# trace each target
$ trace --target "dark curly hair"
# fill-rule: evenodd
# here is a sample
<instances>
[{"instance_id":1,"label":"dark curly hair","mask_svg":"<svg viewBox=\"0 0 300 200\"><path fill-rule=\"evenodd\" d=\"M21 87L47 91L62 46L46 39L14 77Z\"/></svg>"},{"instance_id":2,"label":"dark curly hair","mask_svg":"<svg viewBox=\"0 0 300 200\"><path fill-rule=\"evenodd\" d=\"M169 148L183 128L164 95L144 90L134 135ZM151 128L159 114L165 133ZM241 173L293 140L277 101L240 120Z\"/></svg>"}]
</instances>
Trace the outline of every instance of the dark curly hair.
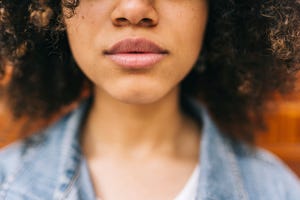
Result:
<instances>
[{"instance_id":1,"label":"dark curly hair","mask_svg":"<svg viewBox=\"0 0 300 200\"><path fill-rule=\"evenodd\" d=\"M262 0L258 1L248 0L215 0L209 2L209 17L202 54L199 60L199 66L186 77L182 84L182 94L192 96L198 96L206 105L221 129L232 138L239 139L251 140L254 130L262 125L262 109L268 99L276 92L284 93L292 88L296 71L298 70L300 61L300 0ZM77 67L72 57L67 39L63 21L63 17L72 17L80 0L0 0L0 73L4 77L7 63L11 63L14 68L12 78L8 86L0 88L9 95L9 103L16 117L27 115L33 118L49 116L78 98L88 80ZM68 9L67 16L62 16L62 8Z\"/></svg>"}]
</instances>

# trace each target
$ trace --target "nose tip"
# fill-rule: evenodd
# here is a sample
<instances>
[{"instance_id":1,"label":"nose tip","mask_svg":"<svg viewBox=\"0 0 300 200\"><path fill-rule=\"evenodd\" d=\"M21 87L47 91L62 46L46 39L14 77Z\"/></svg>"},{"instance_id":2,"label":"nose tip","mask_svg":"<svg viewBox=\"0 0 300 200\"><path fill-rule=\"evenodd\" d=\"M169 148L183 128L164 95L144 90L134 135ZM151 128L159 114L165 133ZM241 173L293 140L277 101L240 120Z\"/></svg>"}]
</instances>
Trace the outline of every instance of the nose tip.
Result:
<instances>
[{"instance_id":1,"label":"nose tip","mask_svg":"<svg viewBox=\"0 0 300 200\"><path fill-rule=\"evenodd\" d=\"M116 7L112 13L111 15L112 21L115 26L124 26L131 25L149 27L157 25L158 21L158 15L156 11L152 2L153 1L147 0L121 0L121 1Z\"/></svg>"}]
</instances>

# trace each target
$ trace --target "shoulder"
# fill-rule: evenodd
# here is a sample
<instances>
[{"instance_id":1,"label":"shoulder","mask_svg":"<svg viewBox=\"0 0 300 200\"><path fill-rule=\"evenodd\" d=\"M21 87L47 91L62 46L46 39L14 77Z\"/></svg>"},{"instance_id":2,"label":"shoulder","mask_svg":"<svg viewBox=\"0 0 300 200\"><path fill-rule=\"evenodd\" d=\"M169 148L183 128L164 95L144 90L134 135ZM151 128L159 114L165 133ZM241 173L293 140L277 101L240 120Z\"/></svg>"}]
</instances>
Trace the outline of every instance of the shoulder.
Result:
<instances>
[{"instance_id":1,"label":"shoulder","mask_svg":"<svg viewBox=\"0 0 300 200\"><path fill-rule=\"evenodd\" d=\"M277 194L276 198L289 200L300 199L300 185L299 178L288 168L286 164L281 161L277 156L266 150L258 147L254 149L249 148L244 146L243 150L237 151L237 158L241 171L241 175L245 181L245 186L249 192L250 190L249 196L255 194L259 194L266 197L273 196Z\"/></svg>"},{"instance_id":2,"label":"shoulder","mask_svg":"<svg viewBox=\"0 0 300 200\"><path fill-rule=\"evenodd\" d=\"M46 132L39 133L26 139L16 142L0 150L0 198L3 199L10 199L8 198L19 199L25 198L32 199L38 199L30 194L30 191L25 190L26 187L31 187L33 179L38 184L40 184L39 181L34 179L34 177L46 176L41 173L53 168L49 171L54 171L55 167L53 164L57 162L53 160L54 156L47 154L47 149L49 148L49 144L53 138L47 136L52 131ZM52 161L45 164L47 159L52 159ZM43 190L43 193L46 194L50 192L50 191Z\"/></svg>"},{"instance_id":3,"label":"shoulder","mask_svg":"<svg viewBox=\"0 0 300 200\"><path fill-rule=\"evenodd\" d=\"M48 196L52 195L53 191L61 173L60 165L62 161L68 154L68 147L72 145L76 139L77 130L80 123L83 110L82 107L79 107L50 126L28 138L16 142L0 150L0 199L7 197L9 200L10 195L15 196L19 195L17 199L28 197L28 199L38 199L39 193Z\"/></svg>"},{"instance_id":4,"label":"shoulder","mask_svg":"<svg viewBox=\"0 0 300 200\"><path fill-rule=\"evenodd\" d=\"M201 158L202 185L207 186L203 191L203 195L210 193L211 197L220 195L224 198L232 195L230 199L239 199L240 197L234 198L236 194L240 194L244 192L249 199L262 200L268 199L277 200L296 200L300 199L300 185L299 180L296 176L281 160L271 153L266 150L256 147L250 146L240 141L233 142L230 138L219 129L217 125L211 117L205 106L202 105L195 101L191 101L192 110L194 110L197 118L201 119L202 125ZM221 195L220 191L226 191L226 196L223 192Z\"/></svg>"},{"instance_id":5,"label":"shoulder","mask_svg":"<svg viewBox=\"0 0 300 200\"><path fill-rule=\"evenodd\" d=\"M32 160L34 156L42 155L43 153L48 152L47 155L53 154L60 155L57 151L63 147L64 142L69 142L76 139L78 131L81 125L82 118L83 118L87 108L89 102L85 101L78 107L71 112L65 115L57 121L47 127L39 132L34 134L31 136L22 140L15 142L1 149L0 150L0 174L4 172L8 172L12 170L13 166L20 166L20 163L24 163L27 161ZM10 166L7 169L6 166Z\"/></svg>"},{"instance_id":6,"label":"shoulder","mask_svg":"<svg viewBox=\"0 0 300 200\"><path fill-rule=\"evenodd\" d=\"M69 117L68 114L53 124L47 127L39 132L35 133L29 137L15 142L1 149L0 150L0 172L8 172L12 170L13 166L20 166L20 164L25 162L29 159L42 152L40 152L48 149L51 145L56 143L58 145L57 141L59 141L59 135L61 135L62 129L64 129L66 122ZM8 170L5 166L9 166Z\"/></svg>"}]
</instances>

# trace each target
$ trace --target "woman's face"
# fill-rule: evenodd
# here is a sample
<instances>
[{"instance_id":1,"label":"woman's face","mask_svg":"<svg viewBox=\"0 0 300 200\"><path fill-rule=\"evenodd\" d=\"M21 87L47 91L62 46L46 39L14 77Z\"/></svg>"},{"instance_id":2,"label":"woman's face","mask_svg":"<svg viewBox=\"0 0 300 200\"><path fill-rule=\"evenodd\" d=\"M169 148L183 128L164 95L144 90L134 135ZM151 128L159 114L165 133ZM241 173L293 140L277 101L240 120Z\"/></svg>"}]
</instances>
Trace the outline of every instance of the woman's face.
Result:
<instances>
[{"instance_id":1,"label":"woman's face","mask_svg":"<svg viewBox=\"0 0 300 200\"><path fill-rule=\"evenodd\" d=\"M72 52L75 59L81 69L96 86L96 92L104 92L116 99L127 103L142 104L152 103L158 100L176 90L181 80L189 73L197 59L201 49L207 18L208 10L206 0L80 0L80 4L75 11L75 15L70 18L65 19L68 37Z\"/></svg>"}]
</instances>

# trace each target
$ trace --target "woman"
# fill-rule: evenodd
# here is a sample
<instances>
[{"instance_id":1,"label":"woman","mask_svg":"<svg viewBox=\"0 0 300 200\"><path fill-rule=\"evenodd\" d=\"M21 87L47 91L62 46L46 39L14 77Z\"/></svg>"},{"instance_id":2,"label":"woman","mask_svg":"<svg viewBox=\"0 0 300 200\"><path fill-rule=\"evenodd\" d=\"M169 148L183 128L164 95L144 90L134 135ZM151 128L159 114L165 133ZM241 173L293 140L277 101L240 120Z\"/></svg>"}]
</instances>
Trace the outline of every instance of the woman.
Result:
<instances>
[{"instance_id":1,"label":"woman","mask_svg":"<svg viewBox=\"0 0 300 200\"><path fill-rule=\"evenodd\" d=\"M298 180L281 162L268 153L255 147L251 142L254 130L261 125L261 108L274 91L285 91L289 89L299 62L300 43L299 34L300 3L296 0L285 2L276 0L260 1L239 1L219 0L208 2L204 0L66 0L59 1L41 0L20 1L2 0L0 4L1 22L1 60L3 75L7 66L14 66L12 79L8 87L1 89L9 96L8 101L17 119L25 114L34 119L50 116L80 97L83 91L90 90L92 95L89 99L82 102L79 107L49 127L2 150L0 154L0 198L9 200L30 199L80 199L127 200L170 199L183 200L204 199L257 200L268 199L293 200L300 199L300 188Z\"/></svg>"}]
</instances>

